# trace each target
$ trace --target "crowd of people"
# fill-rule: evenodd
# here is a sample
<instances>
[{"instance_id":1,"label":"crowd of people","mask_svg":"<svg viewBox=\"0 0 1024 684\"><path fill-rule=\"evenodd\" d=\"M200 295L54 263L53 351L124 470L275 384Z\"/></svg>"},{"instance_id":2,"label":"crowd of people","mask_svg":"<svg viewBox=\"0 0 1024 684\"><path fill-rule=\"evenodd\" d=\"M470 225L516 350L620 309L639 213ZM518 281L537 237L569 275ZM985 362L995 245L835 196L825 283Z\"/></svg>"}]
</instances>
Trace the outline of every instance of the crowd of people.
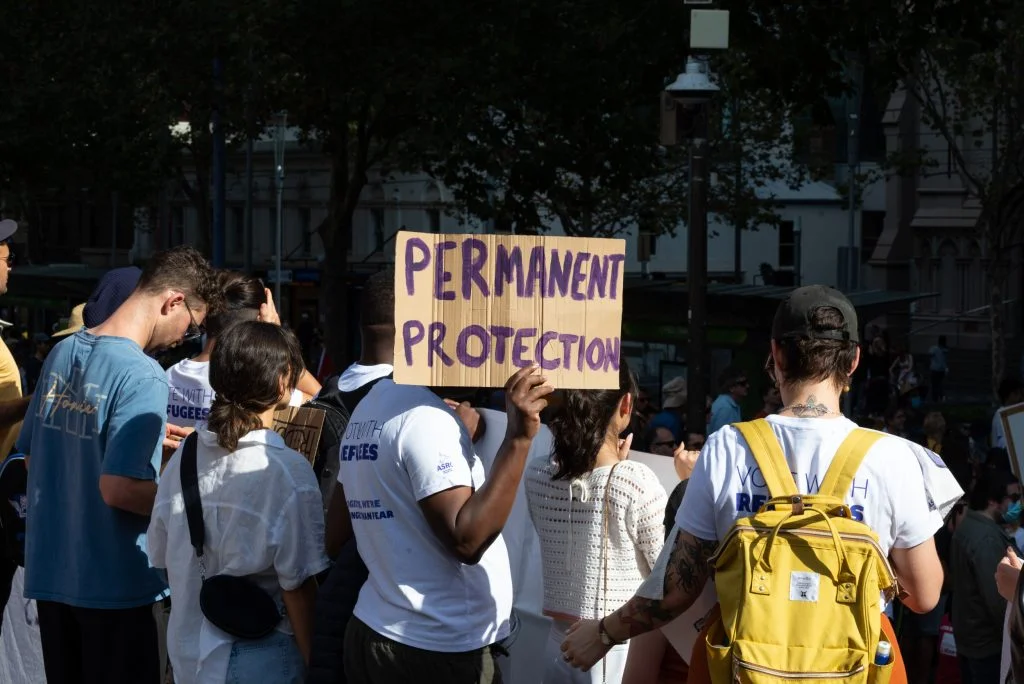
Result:
<instances>
[{"instance_id":1,"label":"crowd of people","mask_svg":"<svg viewBox=\"0 0 1024 684\"><path fill-rule=\"evenodd\" d=\"M281 323L269 292L256 277L213 269L195 249L177 248L155 255L144 269L112 270L54 338L39 342L38 368L26 368L25 399L17 364L0 344L0 386L17 385L0 398L0 437L23 470L20 516L3 515L5 577L24 573L24 596L37 604L40 651L47 683L217 682L509 682L519 622L504 530L521 490L540 544L544 615L552 619L543 668L543 682L720 682L714 654L732 652L734 666L765 674L727 638L742 621L727 601L707 616L692 652L680 653L661 630L691 608L726 562L716 551L734 539L736 521L766 514L784 493L797 515L833 493L849 524L861 524L901 591L892 601L862 595L873 639L892 644L892 663L891 681L929 682L942 668L941 627L950 623L957 650L956 673L964 684L1001 684L1021 670L1024 644L1007 636L1021 629L1020 488L1002 446L981 454L965 432L936 413L925 417L919 440L906 439L897 402L879 432L865 431L842 414L843 395L871 354L863 354L856 312L839 292L816 285L795 290L777 311L765 368L772 382L752 423L741 423L751 378L738 367L723 372L716 397L706 397L707 424L687 426L685 382L673 379L662 390L659 409L623 360L615 390L557 390L535 365L515 370L502 391L504 419L489 426L466 391L394 383L394 274L382 271L366 282L359 311L360 359L321 386L308 371L301 344ZM275 412L315 400L338 409L336 463L327 471L290 448L272 428ZM819 574L795 571L785 582L790 601L838 601ZM680 482L669 492L651 468L628 457L637 448L672 459ZM154 356L190 341L200 347L165 370ZM898 356L887 363L886 405L906 372ZM503 432L496 454L485 460L477 449L488 429ZM4 225L0 226L0 293L10 268ZM834 488L833 462L848 460L845 484ZM551 450L536 455L535 443L542 430L551 437ZM1022 388L1007 383L1004 402L1020 401ZM802 670L783 677L821 679L821 673Z\"/></svg>"}]
</instances>

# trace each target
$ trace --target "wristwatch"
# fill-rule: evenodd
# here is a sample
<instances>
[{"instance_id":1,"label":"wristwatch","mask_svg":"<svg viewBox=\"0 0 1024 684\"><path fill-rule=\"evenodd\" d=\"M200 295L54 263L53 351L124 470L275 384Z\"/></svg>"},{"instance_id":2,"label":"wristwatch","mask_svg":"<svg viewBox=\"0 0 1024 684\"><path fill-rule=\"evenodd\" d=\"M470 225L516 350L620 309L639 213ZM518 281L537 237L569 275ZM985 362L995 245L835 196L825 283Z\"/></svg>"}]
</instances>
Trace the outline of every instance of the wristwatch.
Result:
<instances>
[{"instance_id":1,"label":"wristwatch","mask_svg":"<svg viewBox=\"0 0 1024 684\"><path fill-rule=\"evenodd\" d=\"M599 634L602 644L609 647L620 645L626 642L623 641L617 641L613 638L611 636L606 629L605 624L605 618L602 618L599 623Z\"/></svg>"}]
</instances>

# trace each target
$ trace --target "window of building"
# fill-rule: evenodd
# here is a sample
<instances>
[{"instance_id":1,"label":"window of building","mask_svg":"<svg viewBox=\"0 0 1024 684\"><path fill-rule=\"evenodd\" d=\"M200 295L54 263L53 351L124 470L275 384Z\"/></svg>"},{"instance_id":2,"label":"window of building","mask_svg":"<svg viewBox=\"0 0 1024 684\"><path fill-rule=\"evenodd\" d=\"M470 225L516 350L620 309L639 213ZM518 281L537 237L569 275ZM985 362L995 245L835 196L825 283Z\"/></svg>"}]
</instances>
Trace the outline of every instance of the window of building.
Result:
<instances>
[{"instance_id":1,"label":"window of building","mask_svg":"<svg viewBox=\"0 0 1024 684\"><path fill-rule=\"evenodd\" d=\"M380 207L375 207L370 210L371 221L371 225L373 236L373 252L381 251L383 249L385 240L385 216L384 209Z\"/></svg>"},{"instance_id":2,"label":"window of building","mask_svg":"<svg viewBox=\"0 0 1024 684\"><path fill-rule=\"evenodd\" d=\"M863 211L861 217L861 262L866 263L872 258L879 239L884 229L885 211Z\"/></svg>"},{"instance_id":3,"label":"window of building","mask_svg":"<svg viewBox=\"0 0 1024 684\"><path fill-rule=\"evenodd\" d=\"M428 231L432 233L441 233L441 213L439 209L432 208L426 210Z\"/></svg>"},{"instance_id":4,"label":"window of building","mask_svg":"<svg viewBox=\"0 0 1024 684\"><path fill-rule=\"evenodd\" d=\"M796 234L793 221L782 221L778 228L778 267L775 272L775 285L790 286L795 283Z\"/></svg>"}]
</instances>

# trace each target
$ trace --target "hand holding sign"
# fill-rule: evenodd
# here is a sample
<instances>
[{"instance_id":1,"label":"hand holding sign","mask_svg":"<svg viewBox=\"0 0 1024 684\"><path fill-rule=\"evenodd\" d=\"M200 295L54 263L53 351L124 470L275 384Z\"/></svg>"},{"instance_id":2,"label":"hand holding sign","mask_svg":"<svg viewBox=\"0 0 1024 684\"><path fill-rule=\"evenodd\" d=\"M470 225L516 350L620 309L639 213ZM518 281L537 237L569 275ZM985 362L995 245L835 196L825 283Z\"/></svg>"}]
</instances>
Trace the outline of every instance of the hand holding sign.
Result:
<instances>
[{"instance_id":1,"label":"hand holding sign","mask_svg":"<svg viewBox=\"0 0 1024 684\"><path fill-rule=\"evenodd\" d=\"M536 435L541 425L540 414L547 405L547 397L554 389L541 374L538 366L531 365L516 372L505 385L506 399L506 410L508 418L507 439L524 438L532 440Z\"/></svg>"}]
</instances>

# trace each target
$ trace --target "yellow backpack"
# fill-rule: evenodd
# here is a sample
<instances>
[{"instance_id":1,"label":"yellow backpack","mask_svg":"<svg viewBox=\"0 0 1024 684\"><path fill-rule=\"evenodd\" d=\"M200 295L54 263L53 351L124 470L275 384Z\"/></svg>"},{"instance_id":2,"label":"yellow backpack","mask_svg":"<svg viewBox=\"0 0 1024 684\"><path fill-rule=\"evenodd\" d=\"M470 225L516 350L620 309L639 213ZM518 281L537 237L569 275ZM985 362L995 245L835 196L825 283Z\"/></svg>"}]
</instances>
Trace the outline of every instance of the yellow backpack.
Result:
<instances>
[{"instance_id":1,"label":"yellow backpack","mask_svg":"<svg viewBox=\"0 0 1024 684\"><path fill-rule=\"evenodd\" d=\"M801 495L777 439L766 420L735 424L745 438L764 477L771 497L757 513L737 521L711 559L722 618L708 633L707 646L712 683L758 684L804 682L854 684L887 684L893 667L874 665L881 636L881 594L890 600L896 591L896 579L875 534L866 524L854 520L844 497L867 450L883 435L857 428L843 441L816 495Z\"/></svg>"}]
</instances>

